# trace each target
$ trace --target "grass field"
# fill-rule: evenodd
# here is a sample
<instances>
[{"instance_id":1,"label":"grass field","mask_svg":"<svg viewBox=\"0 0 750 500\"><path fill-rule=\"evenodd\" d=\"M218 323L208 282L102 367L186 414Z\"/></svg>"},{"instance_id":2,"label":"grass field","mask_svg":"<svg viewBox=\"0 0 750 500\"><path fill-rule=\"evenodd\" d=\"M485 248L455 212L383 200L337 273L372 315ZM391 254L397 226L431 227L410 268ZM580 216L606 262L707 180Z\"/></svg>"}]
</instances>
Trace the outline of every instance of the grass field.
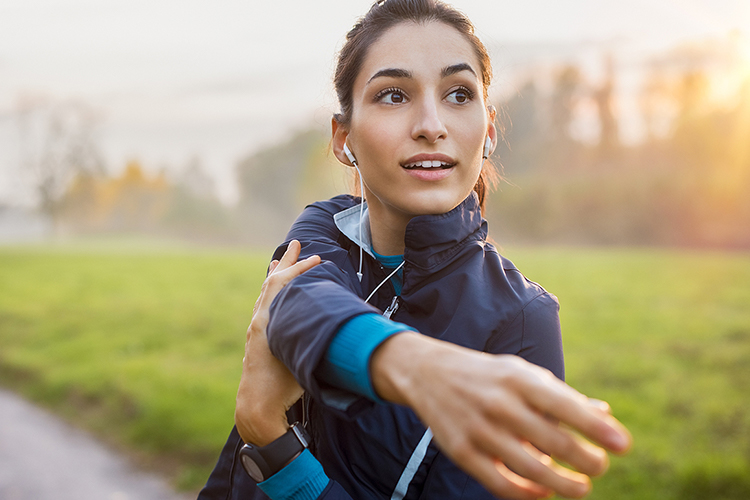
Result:
<instances>
[{"instance_id":1,"label":"grass field","mask_svg":"<svg viewBox=\"0 0 750 500\"><path fill-rule=\"evenodd\" d=\"M203 483L231 427L234 398L241 365L245 329L266 267L267 253L143 247L127 250L73 248L0 247L0 382L47 406L152 464L165 464L182 488L194 489ZM594 499L750 499L750 254L622 249L540 249L511 249L505 253L528 275L560 298L569 383L589 395L610 401L616 414L634 433L635 447L628 457L614 458L609 474L595 481Z\"/></svg>"}]
</instances>

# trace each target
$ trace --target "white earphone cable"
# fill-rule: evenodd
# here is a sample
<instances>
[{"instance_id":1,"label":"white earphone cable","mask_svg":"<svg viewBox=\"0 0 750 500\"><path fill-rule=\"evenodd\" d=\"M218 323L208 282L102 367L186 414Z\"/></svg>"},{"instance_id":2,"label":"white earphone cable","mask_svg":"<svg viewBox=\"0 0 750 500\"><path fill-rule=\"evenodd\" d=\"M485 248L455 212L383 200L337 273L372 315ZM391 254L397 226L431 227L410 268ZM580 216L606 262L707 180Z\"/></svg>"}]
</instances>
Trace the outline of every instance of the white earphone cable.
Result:
<instances>
[{"instance_id":1,"label":"white earphone cable","mask_svg":"<svg viewBox=\"0 0 750 500\"><path fill-rule=\"evenodd\" d=\"M405 261L402 261L400 265L389 274L370 294L365 301L365 303L369 302L369 301L374 295L380 287L384 284L400 270L404 265Z\"/></svg>"},{"instance_id":2,"label":"white earphone cable","mask_svg":"<svg viewBox=\"0 0 750 500\"><path fill-rule=\"evenodd\" d=\"M363 244L362 233L363 229L364 197L363 181L361 173L356 163L357 162L353 162L358 174L360 187L360 192L361 200L360 204L359 237L359 268L357 274L359 280L361 283L363 276L362 272L363 260L363 250L362 246Z\"/></svg>"}]
</instances>

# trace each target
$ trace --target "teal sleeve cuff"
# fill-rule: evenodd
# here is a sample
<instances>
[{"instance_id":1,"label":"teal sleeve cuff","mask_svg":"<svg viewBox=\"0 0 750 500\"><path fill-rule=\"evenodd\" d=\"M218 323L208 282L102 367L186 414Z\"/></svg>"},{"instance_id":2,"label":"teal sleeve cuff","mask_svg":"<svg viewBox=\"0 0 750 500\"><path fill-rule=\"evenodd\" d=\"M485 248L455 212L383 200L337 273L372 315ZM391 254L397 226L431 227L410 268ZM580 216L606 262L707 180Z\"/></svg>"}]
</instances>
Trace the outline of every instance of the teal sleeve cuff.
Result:
<instances>
[{"instance_id":1,"label":"teal sleeve cuff","mask_svg":"<svg viewBox=\"0 0 750 500\"><path fill-rule=\"evenodd\" d=\"M416 331L415 329L404 324L392 321L378 314L372 313L357 316L344 324L335 335L328 349L318 372L321 380L335 387L349 391L368 398L377 402L382 402L375 392L371 379L369 365L372 354L381 343L394 334L404 331Z\"/></svg>"},{"instance_id":2,"label":"teal sleeve cuff","mask_svg":"<svg viewBox=\"0 0 750 500\"><path fill-rule=\"evenodd\" d=\"M309 450L305 449L301 454L285 467L265 481L258 483L258 487L272 500L316 500L330 482L321 465Z\"/></svg>"}]
</instances>

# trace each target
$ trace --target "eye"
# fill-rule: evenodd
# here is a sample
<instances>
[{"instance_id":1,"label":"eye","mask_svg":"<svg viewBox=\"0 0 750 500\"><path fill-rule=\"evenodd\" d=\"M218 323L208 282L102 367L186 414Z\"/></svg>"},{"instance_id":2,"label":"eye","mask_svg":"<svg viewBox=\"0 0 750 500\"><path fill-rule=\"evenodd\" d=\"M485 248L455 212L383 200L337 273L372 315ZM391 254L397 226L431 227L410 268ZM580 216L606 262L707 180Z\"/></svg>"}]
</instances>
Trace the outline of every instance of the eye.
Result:
<instances>
[{"instance_id":1,"label":"eye","mask_svg":"<svg viewBox=\"0 0 750 500\"><path fill-rule=\"evenodd\" d=\"M400 104L406 102L407 100L406 94L402 91L396 88L390 88L379 91L375 97L375 101L382 102L388 104Z\"/></svg>"},{"instance_id":2,"label":"eye","mask_svg":"<svg viewBox=\"0 0 750 500\"><path fill-rule=\"evenodd\" d=\"M450 92L446 98L450 102L456 104L464 104L473 99L474 93L467 88L461 87Z\"/></svg>"}]
</instances>

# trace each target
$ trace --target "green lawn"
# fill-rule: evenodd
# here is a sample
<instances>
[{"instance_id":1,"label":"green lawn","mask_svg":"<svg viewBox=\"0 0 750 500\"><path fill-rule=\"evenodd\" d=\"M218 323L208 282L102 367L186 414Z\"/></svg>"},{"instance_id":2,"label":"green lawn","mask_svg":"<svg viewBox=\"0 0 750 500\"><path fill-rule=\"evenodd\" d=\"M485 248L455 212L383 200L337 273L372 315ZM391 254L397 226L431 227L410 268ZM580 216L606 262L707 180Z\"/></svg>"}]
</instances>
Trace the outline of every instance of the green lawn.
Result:
<instances>
[{"instance_id":1,"label":"green lawn","mask_svg":"<svg viewBox=\"0 0 750 500\"><path fill-rule=\"evenodd\" d=\"M0 382L50 407L67 418L154 462L170 464L180 486L193 489L203 483L231 426L234 399L243 353L244 335L267 262L268 253L145 247L127 250L71 248L0 247ZM635 446L629 457L614 458L610 473L595 482L594 499L750 499L750 254L643 250L542 248L510 249L507 253L525 274L557 295L561 302L568 382L590 396L606 399L634 434Z\"/></svg>"},{"instance_id":2,"label":"green lawn","mask_svg":"<svg viewBox=\"0 0 750 500\"><path fill-rule=\"evenodd\" d=\"M635 447L626 458L614 458L610 473L595 482L594 499L750 499L750 255L706 252L605 249L533 249L508 254L530 278L541 283L560 298L568 383L587 394L610 402L616 415L633 431Z\"/></svg>"}]
</instances>

